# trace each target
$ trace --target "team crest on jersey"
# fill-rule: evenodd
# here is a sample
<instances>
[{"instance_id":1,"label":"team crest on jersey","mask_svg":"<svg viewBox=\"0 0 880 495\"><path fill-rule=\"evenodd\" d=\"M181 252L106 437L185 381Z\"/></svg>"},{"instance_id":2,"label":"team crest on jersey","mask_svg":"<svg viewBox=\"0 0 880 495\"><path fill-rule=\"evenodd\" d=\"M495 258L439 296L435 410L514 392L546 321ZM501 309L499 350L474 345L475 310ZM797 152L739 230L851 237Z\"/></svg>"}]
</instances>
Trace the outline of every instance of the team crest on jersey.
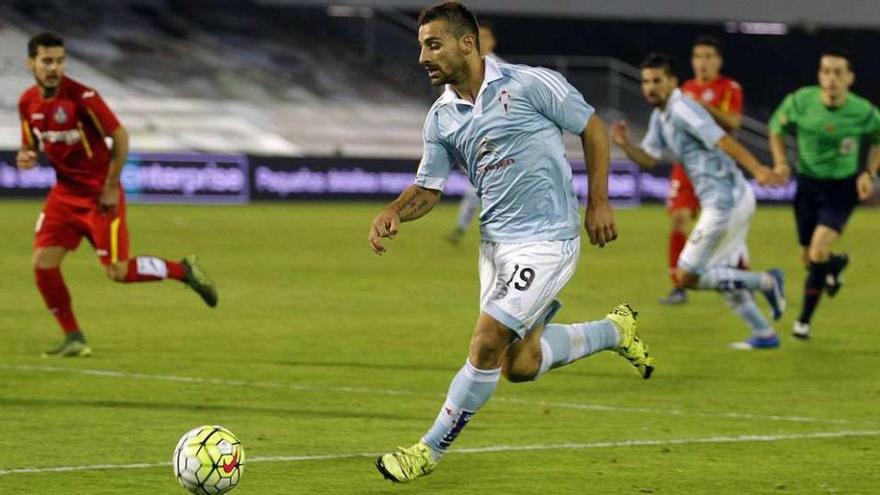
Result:
<instances>
[{"instance_id":1,"label":"team crest on jersey","mask_svg":"<svg viewBox=\"0 0 880 495\"><path fill-rule=\"evenodd\" d=\"M824 128L827 133L832 134L835 132L836 128L832 123L827 123Z\"/></svg>"},{"instance_id":2,"label":"team crest on jersey","mask_svg":"<svg viewBox=\"0 0 880 495\"><path fill-rule=\"evenodd\" d=\"M480 142L477 149L477 161L482 162L485 158L496 155L497 151L496 145L490 140L485 136Z\"/></svg>"},{"instance_id":3,"label":"team crest on jersey","mask_svg":"<svg viewBox=\"0 0 880 495\"><path fill-rule=\"evenodd\" d=\"M702 93L701 97L704 102L708 103L712 102L715 96L714 91L711 89L707 89L702 92Z\"/></svg>"},{"instance_id":4,"label":"team crest on jersey","mask_svg":"<svg viewBox=\"0 0 880 495\"><path fill-rule=\"evenodd\" d=\"M509 289L507 285L504 281L499 279L496 283L494 290L490 297L493 300L498 300L502 299L508 295Z\"/></svg>"},{"instance_id":5,"label":"team crest on jersey","mask_svg":"<svg viewBox=\"0 0 880 495\"><path fill-rule=\"evenodd\" d=\"M499 100L502 104L505 115L507 115L509 111L509 101L510 97L508 92L506 91L508 90L502 90L499 97Z\"/></svg>"},{"instance_id":6,"label":"team crest on jersey","mask_svg":"<svg viewBox=\"0 0 880 495\"><path fill-rule=\"evenodd\" d=\"M58 107L55 112L53 116L54 120L59 124L63 124L67 122L68 118L67 114L63 108L64 107Z\"/></svg>"}]
</instances>

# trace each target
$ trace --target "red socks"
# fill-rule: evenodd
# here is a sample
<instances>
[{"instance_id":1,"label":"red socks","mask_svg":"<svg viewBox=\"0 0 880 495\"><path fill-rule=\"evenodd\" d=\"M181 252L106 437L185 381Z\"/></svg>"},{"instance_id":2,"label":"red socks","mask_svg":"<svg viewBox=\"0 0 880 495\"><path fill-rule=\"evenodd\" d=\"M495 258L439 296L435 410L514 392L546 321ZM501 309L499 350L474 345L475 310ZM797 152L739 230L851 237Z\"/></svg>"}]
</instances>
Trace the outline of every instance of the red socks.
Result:
<instances>
[{"instance_id":1,"label":"red socks","mask_svg":"<svg viewBox=\"0 0 880 495\"><path fill-rule=\"evenodd\" d=\"M72 310L71 299L69 292L64 282L61 272L59 268L54 268L50 269L35 269L36 283L48 309L52 312L62 329L66 333L70 333L78 331L79 327Z\"/></svg>"},{"instance_id":2,"label":"red socks","mask_svg":"<svg viewBox=\"0 0 880 495\"><path fill-rule=\"evenodd\" d=\"M167 278L181 280L185 280L185 270L183 264L156 257L146 256L139 256L128 260L128 268L123 282L128 283L153 281L162 280Z\"/></svg>"},{"instance_id":3,"label":"red socks","mask_svg":"<svg viewBox=\"0 0 880 495\"><path fill-rule=\"evenodd\" d=\"M687 235L683 232L676 230L671 230L669 238L669 251L668 249L670 273L674 285L676 283L675 277L674 275L680 255L684 248L687 240Z\"/></svg>"}]
</instances>

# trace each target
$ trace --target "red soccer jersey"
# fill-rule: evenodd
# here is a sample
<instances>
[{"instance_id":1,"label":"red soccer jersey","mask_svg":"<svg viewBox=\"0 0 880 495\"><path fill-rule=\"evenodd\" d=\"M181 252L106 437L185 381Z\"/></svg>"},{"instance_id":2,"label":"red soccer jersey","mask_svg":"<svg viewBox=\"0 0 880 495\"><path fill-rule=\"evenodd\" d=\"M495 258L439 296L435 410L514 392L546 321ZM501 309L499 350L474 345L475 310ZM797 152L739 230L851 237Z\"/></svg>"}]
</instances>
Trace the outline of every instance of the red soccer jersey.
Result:
<instances>
[{"instance_id":1,"label":"red soccer jersey","mask_svg":"<svg viewBox=\"0 0 880 495\"><path fill-rule=\"evenodd\" d=\"M58 183L56 187L57 192L70 196L95 198L101 193L109 169L110 153L104 138L114 132L120 125L115 116L96 91L64 76L54 97L45 100L41 95L38 86L34 85L23 93L19 101L19 111L22 124L22 142L24 146L36 148L41 144L43 151L55 169Z\"/></svg>"},{"instance_id":2,"label":"red soccer jersey","mask_svg":"<svg viewBox=\"0 0 880 495\"><path fill-rule=\"evenodd\" d=\"M694 79L685 81L682 86L682 91L695 100L707 104L724 112L732 112L738 114L742 114L743 98L742 89L739 83L732 79L720 75L718 78L708 83L703 84Z\"/></svg>"}]
</instances>

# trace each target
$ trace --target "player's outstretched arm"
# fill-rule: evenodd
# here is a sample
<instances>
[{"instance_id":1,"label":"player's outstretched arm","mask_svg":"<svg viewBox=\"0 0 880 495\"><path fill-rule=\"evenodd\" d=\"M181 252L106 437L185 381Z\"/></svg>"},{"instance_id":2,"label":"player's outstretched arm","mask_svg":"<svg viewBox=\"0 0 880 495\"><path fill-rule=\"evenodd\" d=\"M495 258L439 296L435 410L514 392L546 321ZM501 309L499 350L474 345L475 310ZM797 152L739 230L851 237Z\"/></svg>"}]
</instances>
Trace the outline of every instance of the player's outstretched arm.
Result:
<instances>
[{"instance_id":1,"label":"player's outstretched arm","mask_svg":"<svg viewBox=\"0 0 880 495\"><path fill-rule=\"evenodd\" d=\"M611 140L619 147L623 150L627 157L642 167L651 168L657 164L657 160L646 152L639 146L634 144L629 140L628 131L628 126L625 121L620 120L612 124L611 131Z\"/></svg>"},{"instance_id":2,"label":"player's outstretched arm","mask_svg":"<svg viewBox=\"0 0 880 495\"><path fill-rule=\"evenodd\" d=\"M119 202L119 182L121 173L127 158L129 138L128 133L121 124L116 129L110 136L112 140L111 157L106 178L99 201L100 207L105 211L115 211Z\"/></svg>"},{"instance_id":3,"label":"player's outstretched arm","mask_svg":"<svg viewBox=\"0 0 880 495\"><path fill-rule=\"evenodd\" d=\"M788 163L785 148L784 135L775 133L773 130L769 130L768 140L774 164L773 170L786 181L790 178L791 172L791 168Z\"/></svg>"},{"instance_id":4,"label":"player's outstretched arm","mask_svg":"<svg viewBox=\"0 0 880 495\"><path fill-rule=\"evenodd\" d=\"M874 188L874 182L880 170L880 145L874 145L870 147L867 167L863 172L859 174L857 181L857 190L860 201L866 200L873 194Z\"/></svg>"},{"instance_id":5,"label":"player's outstretched arm","mask_svg":"<svg viewBox=\"0 0 880 495\"><path fill-rule=\"evenodd\" d=\"M371 226L368 238L374 253L382 255L386 250L381 241L384 238L393 238L398 232L400 223L417 219L423 216L433 209L439 201L441 195L440 191L429 189L413 184L403 191L397 199L393 201L376 216Z\"/></svg>"},{"instance_id":6,"label":"player's outstretched arm","mask_svg":"<svg viewBox=\"0 0 880 495\"><path fill-rule=\"evenodd\" d=\"M766 186L780 186L785 184L786 180L770 168L760 163L758 159L735 139L728 135L723 135L716 144L718 148L729 155L755 178L759 185Z\"/></svg>"},{"instance_id":7,"label":"player's outstretched arm","mask_svg":"<svg viewBox=\"0 0 880 495\"><path fill-rule=\"evenodd\" d=\"M591 244L602 247L617 238L617 232L613 214L608 198L608 180L610 157L608 136L606 127L602 121L597 115L592 115L581 135L587 172L589 190L584 225L588 233Z\"/></svg>"}]
</instances>

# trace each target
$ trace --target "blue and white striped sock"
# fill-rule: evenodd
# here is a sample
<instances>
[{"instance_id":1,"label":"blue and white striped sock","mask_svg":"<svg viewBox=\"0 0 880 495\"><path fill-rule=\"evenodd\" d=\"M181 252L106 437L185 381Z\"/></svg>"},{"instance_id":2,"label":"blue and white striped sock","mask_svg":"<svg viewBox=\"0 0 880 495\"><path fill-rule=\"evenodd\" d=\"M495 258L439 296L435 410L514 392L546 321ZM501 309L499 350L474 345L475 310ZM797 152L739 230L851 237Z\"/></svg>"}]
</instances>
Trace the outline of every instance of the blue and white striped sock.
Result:
<instances>
[{"instance_id":1,"label":"blue and white striped sock","mask_svg":"<svg viewBox=\"0 0 880 495\"><path fill-rule=\"evenodd\" d=\"M542 358L538 376L554 369L599 352L616 347L619 339L618 331L614 323L607 319L596 321L566 325L556 324L549 324L544 328L541 340Z\"/></svg>"},{"instance_id":2,"label":"blue and white striped sock","mask_svg":"<svg viewBox=\"0 0 880 495\"><path fill-rule=\"evenodd\" d=\"M439 459L451 445L476 412L486 403L495 390L501 375L501 368L490 370L481 370L476 368L467 360L465 365L455 376L450 385L446 400L433 425L421 440L432 449L432 455L435 461Z\"/></svg>"},{"instance_id":3,"label":"blue and white striped sock","mask_svg":"<svg viewBox=\"0 0 880 495\"><path fill-rule=\"evenodd\" d=\"M754 336L761 337L767 337L773 335L775 332L756 304L752 295L748 290L742 289L734 291L724 291L722 294L728 304L749 326Z\"/></svg>"},{"instance_id":4,"label":"blue and white striped sock","mask_svg":"<svg viewBox=\"0 0 880 495\"><path fill-rule=\"evenodd\" d=\"M773 288L774 280L767 272L751 272L728 267L711 267L701 274L697 283L697 288L707 290L719 290L723 291L740 289L759 290L769 290Z\"/></svg>"}]
</instances>

